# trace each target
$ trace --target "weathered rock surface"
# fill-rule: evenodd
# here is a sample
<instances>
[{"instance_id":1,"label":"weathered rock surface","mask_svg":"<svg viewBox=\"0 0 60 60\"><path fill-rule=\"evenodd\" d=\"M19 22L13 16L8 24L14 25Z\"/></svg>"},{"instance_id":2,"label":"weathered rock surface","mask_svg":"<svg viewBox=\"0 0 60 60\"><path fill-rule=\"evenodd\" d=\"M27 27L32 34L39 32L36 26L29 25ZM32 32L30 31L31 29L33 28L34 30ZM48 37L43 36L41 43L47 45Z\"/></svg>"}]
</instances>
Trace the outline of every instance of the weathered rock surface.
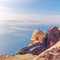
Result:
<instances>
[{"instance_id":1,"label":"weathered rock surface","mask_svg":"<svg viewBox=\"0 0 60 60\"><path fill-rule=\"evenodd\" d=\"M59 31L58 27L52 27L54 28L50 28L47 32L44 40L45 46L50 47L54 45L54 44L60 40L60 29Z\"/></svg>"},{"instance_id":2,"label":"weathered rock surface","mask_svg":"<svg viewBox=\"0 0 60 60\"><path fill-rule=\"evenodd\" d=\"M33 59L36 60L60 60L60 42L59 40L56 44L46 50L40 54L35 58Z\"/></svg>"},{"instance_id":3,"label":"weathered rock surface","mask_svg":"<svg viewBox=\"0 0 60 60\"><path fill-rule=\"evenodd\" d=\"M31 40L30 41L30 45L36 44L38 42L42 42L42 41L45 36L45 34L39 29L35 30L32 34Z\"/></svg>"},{"instance_id":4,"label":"weathered rock surface","mask_svg":"<svg viewBox=\"0 0 60 60\"><path fill-rule=\"evenodd\" d=\"M39 40L37 38L38 42L34 44L33 44L30 46L25 47L21 49L21 50L16 53L19 54L25 54L30 53L36 55L40 54L42 52L48 48L52 46L57 43L60 39L60 29L59 31L58 27L52 27L54 28L50 28L47 32L44 38L41 39L43 40ZM41 38L38 36L41 36L37 34L40 34L40 31L38 30L34 32L33 35L34 35L32 39L34 39L34 41L37 41L35 40L37 37L35 37L35 32L37 35L39 39ZM43 32L42 35L44 35ZM41 41L43 42L40 42Z\"/></svg>"}]
</instances>

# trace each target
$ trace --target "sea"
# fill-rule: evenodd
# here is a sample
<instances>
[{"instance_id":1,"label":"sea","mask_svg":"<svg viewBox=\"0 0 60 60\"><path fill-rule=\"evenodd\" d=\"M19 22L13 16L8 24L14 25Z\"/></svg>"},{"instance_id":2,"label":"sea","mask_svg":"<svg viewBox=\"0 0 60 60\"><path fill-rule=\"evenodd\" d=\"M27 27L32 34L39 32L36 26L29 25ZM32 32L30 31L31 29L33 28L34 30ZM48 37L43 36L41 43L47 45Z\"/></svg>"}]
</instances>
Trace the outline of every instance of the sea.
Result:
<instances>
[{"instance_id":1,"label":"sea","mask_svg":"<svg viewBox=\"0 0 60 60\"><path fill-rule=\"evenodd\" d=\"M15 20L17 21L11 20L3 20L5 21L0 21L0 55L5 54L14 54L23 47L28 46L30 42L31 36L32 38L32 33L37 29L39 29L43 31L45 34L49 28L55 26L60 26L59 24L46 24L46 22L44 23L39 22L41 21L29 21Z\"/></svg>"}]
</instances>

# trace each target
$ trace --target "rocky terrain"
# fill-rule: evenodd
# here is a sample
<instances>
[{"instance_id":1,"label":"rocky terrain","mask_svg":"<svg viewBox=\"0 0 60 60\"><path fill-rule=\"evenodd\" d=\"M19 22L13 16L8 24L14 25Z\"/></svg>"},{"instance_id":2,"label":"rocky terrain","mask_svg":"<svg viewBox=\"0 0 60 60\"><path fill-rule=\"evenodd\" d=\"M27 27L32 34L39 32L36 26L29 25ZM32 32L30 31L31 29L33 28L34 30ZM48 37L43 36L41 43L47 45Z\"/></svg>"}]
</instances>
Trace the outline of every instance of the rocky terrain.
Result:
<instances>
[{"instance_id":1,"label":"rocky terrain","mask_svg":"<svg viewBox=\"0 0 60 60\"><path fill-rule=\"evenodd\" d=\"M16 54L27 54L27 53L33 54L33 55L39 55L42 52L55 44L60 40L60 31L58 27L54 27L47 30L47 33L45 34L42 32L43 31L37 30L33 32L33 36L34 36L34 38L32 38L32 41L36 42L35 44L34 43L32 45L30 45L21 49L20 49L20 51L18 51ZM41 40L39 40L41 36L42 39ZM40 35L41 33L42 35ZM37 39L38 38L38 39ZM35 39L36 39L36 40ZM36 41L37 41L37 42ZM30 43L31 44L31 43Z\"/></svg>"},{"instance_id":2,"label":"rocky terrain","mask_svg":"<svg viewBox=\"0 0 60 60\"><path fill-rule=\"evenodd\" d=\"M46 33L44 33L39 29L35 30L32 34L31 41L30 39L30 44L26 47L24 47L22 48L13 55L6 55L8 54L2 55L0 56L0 60L52 60L52 59L55 60L56 60L56 58L60 59L60 28L58 27L53 27L49 29L48 29ZM53 53L55 54L50 54ZM50 57L51 59L49 59ZM56 56L57 55L59 56ZM51 57L52 56L54 57Z\"/></svg>"},{"instance_id":3,"label":"rocky terrain","mask_svg":"<svg viewBox=\"0 0 60 60\"><path fill-rule=\"evenodd\" d=\"M57 43L48 49L43 52L37 56L34 60L60 60L60 41L57 42Z\"/></svg>"}]
</instances>

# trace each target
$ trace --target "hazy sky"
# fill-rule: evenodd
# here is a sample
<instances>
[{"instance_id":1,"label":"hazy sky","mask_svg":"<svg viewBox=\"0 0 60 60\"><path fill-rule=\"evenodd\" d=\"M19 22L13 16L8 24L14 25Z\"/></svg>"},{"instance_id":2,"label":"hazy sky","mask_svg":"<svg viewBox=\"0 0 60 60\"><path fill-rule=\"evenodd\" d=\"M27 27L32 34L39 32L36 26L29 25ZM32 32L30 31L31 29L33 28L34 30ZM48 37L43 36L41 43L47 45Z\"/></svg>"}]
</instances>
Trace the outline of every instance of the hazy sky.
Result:
<instances>
[{"instance_id":1,"label":"hazy sky","mask_svg":"<svg viewBox=\"0 0 60 60\"><path fill-rule=\"evenodd\" d=\"M24 20L22 21L29 20L37 20L41 21L44 20L42 21L51 20L59 22L60 18L60 0L0 0L0 20Z\"/></svg>"}]
</instances>

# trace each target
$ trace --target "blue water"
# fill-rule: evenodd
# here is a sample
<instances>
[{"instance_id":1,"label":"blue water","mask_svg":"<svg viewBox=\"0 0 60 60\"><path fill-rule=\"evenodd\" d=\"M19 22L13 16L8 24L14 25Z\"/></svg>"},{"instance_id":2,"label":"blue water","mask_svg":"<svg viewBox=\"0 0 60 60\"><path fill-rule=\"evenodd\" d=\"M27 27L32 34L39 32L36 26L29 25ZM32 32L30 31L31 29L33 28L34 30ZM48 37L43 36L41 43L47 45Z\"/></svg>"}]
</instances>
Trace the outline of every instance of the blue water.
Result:
<instances>
[{"instance_id":1,"label":"blue water","mask_svg":"<svg viewBox=\"0 0 60 60\"><path fill-rule=\"evenodd\" d=\"M0 55L3 54L13 54L21 48L28 45L31 38L32 32L37 29L39 28L40 29L44 32L46 32L48 28L49 28L53 25L46 24L42 24L38 21L37 23L33 21L31 22L27 21L29 22L19 21L1 21L0 24ZM57 26L58 26L58 25L57 24Z\"/></svg>"}]
</instances>

